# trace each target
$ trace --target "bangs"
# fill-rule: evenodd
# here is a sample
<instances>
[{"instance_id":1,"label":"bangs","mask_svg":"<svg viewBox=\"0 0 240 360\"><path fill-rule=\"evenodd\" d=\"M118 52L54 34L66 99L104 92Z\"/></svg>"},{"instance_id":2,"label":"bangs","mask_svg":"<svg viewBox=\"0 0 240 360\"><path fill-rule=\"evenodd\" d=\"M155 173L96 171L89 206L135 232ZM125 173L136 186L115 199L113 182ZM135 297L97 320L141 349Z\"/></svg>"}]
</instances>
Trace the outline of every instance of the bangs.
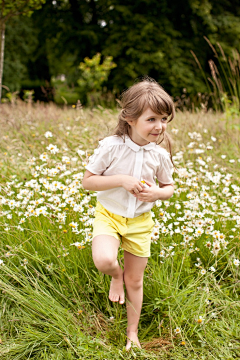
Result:
<instances>
[{"instance_id":1,"label":"bangs","mask_svg":"<svg viewBox=\"0 0 240 360\"><path fill-rule=\"evenodd\" d=\"M150 91L148 93L144 94L142 101L141 101L143 106L142 108L143 113L148 107L155 113L161 115L166 114L170 117L168 120L169 123L174 117L175 113L174 105L172 100L168 94L166 94L163 90L162 94L159 94L159 88L157 94Z\"/></svg>"},{"instance_id":2,"label":"bangs","mask_svg":"<svg viewBox=\"0 0 240 360\"><path fill-rule=\"evenodd\" d=\"M136 120L148 107L155 113L160 115L167 114L169 118L168 121L169 122L174 118L175 114L174 104L172 99L158 83L151 81L147 81L146 80L135 84L127 90L122 94L122 99L121 104L124 111L125 116Z\"/></svg>"}]
</instances>

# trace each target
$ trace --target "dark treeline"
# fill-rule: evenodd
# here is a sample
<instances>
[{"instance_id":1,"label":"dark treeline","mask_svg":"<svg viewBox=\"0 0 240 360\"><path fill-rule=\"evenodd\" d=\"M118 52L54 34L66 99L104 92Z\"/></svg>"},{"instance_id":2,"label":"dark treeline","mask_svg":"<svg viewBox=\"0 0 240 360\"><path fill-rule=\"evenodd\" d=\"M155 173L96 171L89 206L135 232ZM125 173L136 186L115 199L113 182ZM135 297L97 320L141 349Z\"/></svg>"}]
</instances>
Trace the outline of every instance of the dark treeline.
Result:
<instances>
[{"instance_id":1,"label":"dark treeline","mask_svg":"<svg viewBox=\"0 0 240 360\"><path fill-rule=\"evenodd\" d=\"M208 59L214 59L214 53L204 38L205 35L212 44L220 43L226 55L232 56L232 49L239 49L240 31L240 2L236 0L133 0L47 0L45 5L30 17L17 17L8 22L6 30L6 47L3 82L12 91L23 89L41 88L47 99L48 86L51 89L51 79L65 73L68 86L77 86L77 80L81 75L78 64L87 56L91 58L98 52L105 56L112 56L114 61L117 65L111 72L105 87L117 94L133 83L136 78L146 74L158 80L170 94L178 97L186 87L188 95L206 92L206 85L199 69L190 50L195 53L205 72L209 72Z\"/></svg>"}]
</instances>

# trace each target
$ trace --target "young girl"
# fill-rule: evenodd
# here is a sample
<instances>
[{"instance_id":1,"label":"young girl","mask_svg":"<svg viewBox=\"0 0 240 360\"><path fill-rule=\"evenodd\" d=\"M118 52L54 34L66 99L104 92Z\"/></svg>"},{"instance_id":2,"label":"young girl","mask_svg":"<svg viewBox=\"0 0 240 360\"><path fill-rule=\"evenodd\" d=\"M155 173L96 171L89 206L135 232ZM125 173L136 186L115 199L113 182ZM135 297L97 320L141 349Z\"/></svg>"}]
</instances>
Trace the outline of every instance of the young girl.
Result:
<instances>
[{"instance_id":1,"label":"young girl","mask_svg":"<svg viewBox=\"0 0 240 360\"><path fill-rule=\"evenodd\" d=\"M121 104L122 108L114 135L110 136L99 142L99 146L89 160L82 184L86 190L98 191L97 197L98 201L96 208L93 230L92 252L94 264L102 273L112 276L109 294L109 299L114 302L124 303L125 297L123 284L125 284L127 300L127 351L131 346L132 342L141 348L138 336L138 325L142 306L143 294L143 276L150 252L151 234L154 223L151 216L151 209L157 199L168 200L173 194L172 163L168 152L159 146L166 134L167 123L174 118L174 105L172 99L153 79L148 78L135 84L123 93ZM117 259L119 245L124 249L124 270L120 266Z\"/></svg>"}]
</instances>

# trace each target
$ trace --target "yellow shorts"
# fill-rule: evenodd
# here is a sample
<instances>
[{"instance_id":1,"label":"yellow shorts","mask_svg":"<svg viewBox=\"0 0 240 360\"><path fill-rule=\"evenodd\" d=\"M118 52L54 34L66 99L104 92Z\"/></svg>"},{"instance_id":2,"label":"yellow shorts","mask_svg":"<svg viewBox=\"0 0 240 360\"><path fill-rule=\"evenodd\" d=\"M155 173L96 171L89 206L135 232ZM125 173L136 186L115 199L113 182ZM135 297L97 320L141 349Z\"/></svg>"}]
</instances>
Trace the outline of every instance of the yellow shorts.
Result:
<instances>
[{"instance_id":1,"label":"yellow shorts","mask_svg":"<svg viewBox=\"0 0 240 360\"><path fill-rule=\"evenodd\" d=\"M150 211L143 214L137 217L133 218L126 218L122 216L114 214L105 209L98 201L95 212L95 218L93 226L93 237L100 235L109 235L115 238L120 241L122 249L123 249L130 253L140 257L149 257L150 253L151 235L154 224Z\"/></svg>"}]
</instances>

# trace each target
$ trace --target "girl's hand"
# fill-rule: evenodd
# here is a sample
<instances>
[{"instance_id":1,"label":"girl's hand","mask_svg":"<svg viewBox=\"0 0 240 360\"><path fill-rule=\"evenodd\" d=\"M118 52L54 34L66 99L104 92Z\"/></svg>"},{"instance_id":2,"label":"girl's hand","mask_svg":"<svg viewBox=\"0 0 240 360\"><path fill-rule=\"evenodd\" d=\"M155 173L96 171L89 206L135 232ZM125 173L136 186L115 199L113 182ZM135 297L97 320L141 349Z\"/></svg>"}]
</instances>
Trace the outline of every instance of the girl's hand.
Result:
<instances>
[{"instance_id":1,"label":"girl's hand","mask_svg":"<svg viewBox=\"0 0 240 360\"><path fill-rule=\"evenodd\" d=\"M134 194L135 197L139 200L145 202L154 202L157 200L166 200L172 196L174 189L172 184L167 185L162 188L159 188L156 184L148 182L149 181L144 180L148 186L149 187L144 187L142 191L138 194Z\"/></svg>"},{"instance_id":2,"label":"girl's hand","mask_svg":"<svg viewBox=\"0 0 240 360\"><path fill-rule=\"evenodd\" d=\"M144 186L141 182L141 181L136 178L132 177L133 176L124 175L120 175L121 177L121 186L126 190L132 194L135 195L140 193L141 192L142 192Z\"/></svg>"}]
</instances>

